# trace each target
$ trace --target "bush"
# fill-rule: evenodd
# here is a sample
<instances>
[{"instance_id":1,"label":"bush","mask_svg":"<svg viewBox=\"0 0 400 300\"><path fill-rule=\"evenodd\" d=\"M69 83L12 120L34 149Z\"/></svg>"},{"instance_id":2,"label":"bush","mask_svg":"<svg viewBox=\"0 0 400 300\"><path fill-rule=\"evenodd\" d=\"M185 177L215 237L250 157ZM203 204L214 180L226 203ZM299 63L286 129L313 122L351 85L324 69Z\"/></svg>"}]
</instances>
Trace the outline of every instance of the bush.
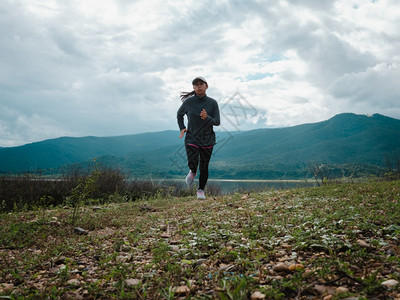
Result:
<instances>
[{"instance_id":1,"label":"bush","mask_svg":"<svg viewBox=\"0 0 400 300\"><path fill-rule=\"evenodd\" d=\"M30 174L9 176L6 175L0 176L0 211L5 212L15 210L28 210L63 205L71 205L76 208L83 204L93 203L93 199L99 203L104 203L113 201L113 199L123 199L133 201L143 198L176 196L181 197L191 195L194 193L193 189L187 189L183 183L176 182L172 183L147 181L137 179L128 181L121 170L102 166L97 164L85 168L74 166L66 170L61 176L52 178L41 176L35 176ZM209 185L207 188L210 195L216 195L220 194L220 189L216 186Z\"/></svg>"},{"instance_id":2,"label":"bush","mask_svg":"<svg viewBox=\"0 0 400 300\"><path fill-rule=\"evenodd\" d=\"M2 203L2 210L6 211L26 209L31 209L42 206L46 207L59 205L63 203L65 199L65 197L69 195L74 183L61 178L51 178L39 177L31 175L23 175L19 176L0 176L0 203Z\"/></svg>"}]
</instances>

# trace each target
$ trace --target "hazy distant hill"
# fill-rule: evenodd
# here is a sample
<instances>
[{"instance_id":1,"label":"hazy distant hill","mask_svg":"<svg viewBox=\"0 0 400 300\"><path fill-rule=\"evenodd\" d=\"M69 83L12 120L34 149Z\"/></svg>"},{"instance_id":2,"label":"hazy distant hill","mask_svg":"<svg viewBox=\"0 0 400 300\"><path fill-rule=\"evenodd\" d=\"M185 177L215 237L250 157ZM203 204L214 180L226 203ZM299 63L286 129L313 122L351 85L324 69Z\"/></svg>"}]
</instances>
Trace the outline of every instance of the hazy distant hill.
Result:
<instances>
[{"instance_id":1,"label":"hazy distant hill","mask_svg":"<svg viewBox=\"0 0 400 300\"><path fill-rule=\"evenodd\" d=\"M323 163L349 169L357 167L366 170L384 166L384 155L390 153L400 152L400 120L395 119L376 114L372 116L349 114L339 114L326 121L283 128L263 129L241 132L217 132L218 143L215 147L210 172L212 178L301 178L307 175L309 163ZM0 172L21 172L29 170L55 170L73 163L85 163L94 158L101 163L121 168L135 177L170 177L183 176L187 170L183 141L178 139L178 131L155 132L115 137L105 137L61 138L34 143L18 147L0 149Z\"/></svg>"},{"instance_id":2,"label":"hazy distant hill","mask_svg":"<svg viewBox=\"0 0 400 300\"><path fill-rule=\"evenodd\" d=\"M106 155L112 155L116 156L128 153L135 153L145 151L150 151L161 148L167 145L176 145L180 144L175 131L162 131L164 132L146 133L113 137L83 137L79 138L69 137L62 137L24 145L19 147L3 148L0 149L0 172L17 172L41 169L41 170L54 169L77 162L82 162Z\"/></svg>"}]
</instances>

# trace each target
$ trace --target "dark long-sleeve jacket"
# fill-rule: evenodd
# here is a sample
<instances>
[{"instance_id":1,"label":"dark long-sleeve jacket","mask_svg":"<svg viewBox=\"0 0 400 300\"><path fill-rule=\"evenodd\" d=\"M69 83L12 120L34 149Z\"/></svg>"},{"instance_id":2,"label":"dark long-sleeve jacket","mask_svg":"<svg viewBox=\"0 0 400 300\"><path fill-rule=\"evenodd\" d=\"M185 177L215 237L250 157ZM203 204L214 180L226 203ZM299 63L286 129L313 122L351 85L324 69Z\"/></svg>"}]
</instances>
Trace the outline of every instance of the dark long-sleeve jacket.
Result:
<instances>
[{"instance_id":1,"label":"dark long-sleeve jacket","mask_svg":"<svg viewBox=\"0 0 400 300\"><path fill-rule=\"evenodd\" d=\"M200 97L194 95L183 102L177 113L177 119L179 127L181 131L186 128L184 124L184 115L187 115L188 122L185 140L185 144L193 144L201 147L206 146L210 146L216 144L215 133L212 126L220 126L220 114L217 101L207 95ZM199 115L204 108L207 113L207 118L203 121Z\"/></svg>"}]
</instances>

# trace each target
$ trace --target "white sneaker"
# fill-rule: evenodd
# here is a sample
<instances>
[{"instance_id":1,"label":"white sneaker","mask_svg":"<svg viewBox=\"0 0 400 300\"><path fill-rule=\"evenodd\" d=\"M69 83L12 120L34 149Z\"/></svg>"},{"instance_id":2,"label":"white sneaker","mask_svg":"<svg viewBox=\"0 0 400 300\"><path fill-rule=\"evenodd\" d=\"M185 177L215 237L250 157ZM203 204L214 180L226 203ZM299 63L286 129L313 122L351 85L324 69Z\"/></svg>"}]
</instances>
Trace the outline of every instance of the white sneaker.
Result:
<instances>
[{"instance_id":1,"label":"white sneaker","mask_svg":"<svg viewBox=\"0 0 400 300\"><path fill-rule=\"evenodd\" d=\"M196 174L197 173L194 173L190 170L187 176L186 177L185 181L188 186L191 186L193 184Z\"/></svg>"},{"instance_id":2,"label":"white sneaker","mask_svg":"<svg viewBox=\"0 0 400 300\"><path fill-rule=\"evenodd\" d=\"M197 199L203 199L207 198L205 196L204 190L199 189L197 192Z\"/></svg>"}]
</instances>

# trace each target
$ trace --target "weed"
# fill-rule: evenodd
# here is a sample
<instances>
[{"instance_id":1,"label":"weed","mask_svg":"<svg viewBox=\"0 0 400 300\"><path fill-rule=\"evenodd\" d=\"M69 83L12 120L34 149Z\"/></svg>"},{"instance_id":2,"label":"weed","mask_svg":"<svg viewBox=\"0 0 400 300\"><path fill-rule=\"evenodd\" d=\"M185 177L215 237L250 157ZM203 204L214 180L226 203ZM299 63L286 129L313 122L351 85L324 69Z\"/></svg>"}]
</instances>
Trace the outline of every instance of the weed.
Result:
<instances>
[{"instance_id":1,"label":"weed","mask_svg":"<svg viewBox=\"0 0 400 300\"><path fill-rule=\"evenodd\" d=\"M225 278L221 279L218 296L222 299L236 300L237 299L248 299L249 297L252 285L253 282L251 278L247 278L243 276L233 276L229 278Z\"/></svg>"}]
</instances>

